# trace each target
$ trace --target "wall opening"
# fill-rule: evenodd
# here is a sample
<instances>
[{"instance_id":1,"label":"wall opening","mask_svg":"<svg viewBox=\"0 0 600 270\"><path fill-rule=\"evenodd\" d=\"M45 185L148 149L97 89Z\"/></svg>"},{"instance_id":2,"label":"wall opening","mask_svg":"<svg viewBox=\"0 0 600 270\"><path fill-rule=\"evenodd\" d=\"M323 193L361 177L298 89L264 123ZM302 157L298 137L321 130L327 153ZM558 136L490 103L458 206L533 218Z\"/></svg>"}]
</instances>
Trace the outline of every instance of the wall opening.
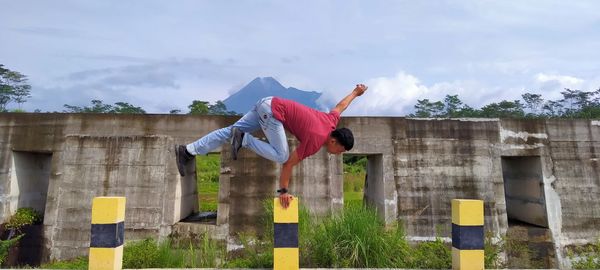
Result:
<instances>
[{"instance_id":1,"label":"wall opening","mask_svg":"<svg viewBox=\"0 0 600 270\"><path fill-rule=\"evenodd\" d=\"M13 250L7 260L7 265L23 265L38 266L42 261L42 257L44 253L43 217L45 212L49 181L51 172L52 154L48 153L13 151L13 173L11 179L11 193L16 200L12 205L16 206L11 209L15 212L20 208L31 208L38 212L42 218L42 223L25 226L20 230L24 235L19 242L18 246Z\"/></svg>"},{"instance_id":2,"label":"wall opening","mask_svg":"<svg viewBox=\"0 0 600 270\"><path fill-rule=\"evenodd\" d=\"M52 153L39 153L15 151L13 152L14 164L14 169L18 191L18 200L16 209L29 207L34 209L38 212L43 215L45 211L49 180L51 171ZM10 192L14 194L15 190Z\"/></svg>"},{"instance_id":3,"label":"wall opening","mask_svg":"<svg viewBox=\"0 0 600 270\"><path fill-rule=\"evenodd\" d=\"M502 169L504 182L507 218L509 227L507 231L507 243L516 248L507 252L509 268L529 266L525 268L557 268L555 252L550 230L548 228L548 223L543 182L543 176L541 160L539 156L511 156L502 158Z\"/></svg>"},{"instance_id":4,"label":"wall opening","mask_svg":"<svg viewBox=\"0 0 600 270\"><path fill-rule=\"evenodd\" d=\"M385 201L383 181L383 159L382 154L344 154L344 201L345 205L352 203L361 203L375 208L381 216L385 213Z\"/></svg>"},{"instance_id":5,"label":"wall opening","mask_svg":"<svg viewBox=\"0 0 600 270\"><path fill-rule=\"evenodd\" d=\"M548 223L543 185L543 179L541 163L539 156L519 156L515 157L502 157L502 167L504 183L506 204L506 209L508 220L514 223L522 222L543 227L548 228Z\"/></svg>"},{"instance_id":6,"label":"wall opening","mask_svg":"<svg viewBox=\"0 0 600 270\"><path fill-rule=\"evenodd\" d=\"M196 182L198 195L197 198L198 207L199 211L188 216L182 221L189 222L194 222L212 224L216 225L218 204L219 186L220 188L219 180L221 168L221 152L216 152L203 156L196 156L195 162L196 170Z\"/></svg>"},{"instance_id":7,"label":"wall opening","mask_svg":"<svg viewBox=\"0 0 600 270\"><path fill-rule=\"evenodd\" d=\"M364 194L364 190L366 179L367 162L368 162L366 155L349 155L345 154L343 157L343 183L344 205L345 207L351 204L363 204Z\"/></svg>"}]
</instances>

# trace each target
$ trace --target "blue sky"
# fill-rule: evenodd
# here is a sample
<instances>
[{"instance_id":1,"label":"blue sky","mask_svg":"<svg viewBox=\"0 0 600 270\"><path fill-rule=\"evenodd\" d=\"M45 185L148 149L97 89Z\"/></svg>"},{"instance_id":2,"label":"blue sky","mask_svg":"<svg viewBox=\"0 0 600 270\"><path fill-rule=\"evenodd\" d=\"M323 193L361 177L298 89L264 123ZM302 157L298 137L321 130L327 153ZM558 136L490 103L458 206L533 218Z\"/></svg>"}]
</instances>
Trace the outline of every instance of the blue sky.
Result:
<instances>
[{"instance_id":1,"label":"blue sky","mask_svg":"<svg viewBox=\"0 0 600 270\"><path fill-rule=\"evenodd\" d=\"M539 93L548 99L557 99L564 87L589 91L600 88L600 1L378 1L323 1L148 1L64 1L0 0L0 64L29 76L33 96L22 107L27 110L62 111L63 104L86 105L94 98L109 103L124 101L142 107L152 113L166 113L172 109L186 110L192 100L216 101L224 99L256 77L273 76L285 86L322 92L321 104L332 104L345 96L356 83L367 83L371 89L348 108L346 115L403 115L412 111L417 99L440 100L447 94L457 94L468 104L476 107L504 99L518 99L523 92Z\"/></svg>"}]
</instances>

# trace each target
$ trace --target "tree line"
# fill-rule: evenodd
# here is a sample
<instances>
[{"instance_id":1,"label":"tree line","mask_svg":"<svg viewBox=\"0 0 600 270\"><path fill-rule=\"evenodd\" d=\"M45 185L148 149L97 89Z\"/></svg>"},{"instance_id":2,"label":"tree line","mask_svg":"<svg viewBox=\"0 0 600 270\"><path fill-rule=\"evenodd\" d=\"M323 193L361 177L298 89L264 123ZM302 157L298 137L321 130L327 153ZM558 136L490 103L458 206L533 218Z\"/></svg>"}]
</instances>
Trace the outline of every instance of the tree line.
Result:
<instances>
[{"instance_id":1,"label":"tree line","mask_svg":"<svg viewBox=\"0 0 600 270\"><path fill-rule=\"evenodd\" d=\"M596 118L600 118L600 88L594 91L589 91L573 90L567 88L561 92L562 98L555 100L544 100L540 94L525 93L522 96L523 101L519 100L504 100L497 102L488 104L478 109L472 107L466 104L456 95L446 95L443 101L431 101L427 99L418 100L415 106L415 112L409 115L410 117L435 118L472 118L476 117L485 118L583 118L587 119Z\"/></svg>"},{"instance_id":2,"label":"tree line","mask_svg":"<svg viewBox=\"0 0 600 270\"><path fill-rule=\"evenodd\" d=\"M521 100L505 100L488 104L478 109L465 104L457 95L446 95L443 100L434 101L427 99L418 100L414 106L415 112L408 115L409 117L432 118L565 118L600 118L600 88L594 91L587 91L568 89L561 92L562 98L555 100L544 100L540 94L524 93ZM10 70L0 63L0 112L6 112L8 103L17 103L19 107L30 97L31 87L26 76L18 72ZM144 109L126 102L117 102L113 104L106 104L101 100L95 99L91 101L91 106L81 106L64 104L64 113L110 113L133 114L146 114ZM205 115L238 115L238 113L228 110L221 100L212 103L205 101L195 100L186 107L190 110L186 114ZM180 109L172 109L170 114L182 114ZM22 110L16 108L17 112Z\"/></svg>"},{"instance_id":3,"label":"tree line","mask_svg":"<svg viewBox=\"0 0 600 270\"><path fill-rule=\"evenodd\" d=\"M0 63L0 112L8 112L7 106L11 103L17 103L19 108L10 111L13 112L24 112L20 107L30 96L31 87L26 76L18 72L6 68ZM64 104L62 113L106 113L129 114L145 114L146 112L142 107L136 106L126 102L117 102L113 105L109 104L105 104L102 100L93 99L90 106L81 106ZM209 102L205 101L194 100L188 107L188 114L207 115L237 115L236 112L227 110L226 105L221 101L216 101L213 105ZM182 110L174 109L169 112L172 114L180 114ZM34 112L41 112L39 109Z\"/></svg>"}]
</instances>

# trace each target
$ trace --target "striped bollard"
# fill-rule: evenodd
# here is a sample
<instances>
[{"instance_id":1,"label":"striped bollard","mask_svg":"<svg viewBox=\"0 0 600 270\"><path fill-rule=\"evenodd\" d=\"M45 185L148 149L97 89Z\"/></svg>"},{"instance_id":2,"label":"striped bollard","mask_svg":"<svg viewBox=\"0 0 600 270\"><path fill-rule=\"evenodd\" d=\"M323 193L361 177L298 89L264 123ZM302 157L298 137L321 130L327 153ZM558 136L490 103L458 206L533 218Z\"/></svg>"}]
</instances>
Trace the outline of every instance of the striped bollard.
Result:
<instances>
[{"instance_id":1,"label":"striped bollard","mask_svg":"<svg viewBox=\"0 0 600 270\"><path fill-rule=\"evenodd\" d=\"M482 200L472 200L454 199L452 202L452 268L456 270L484 269L484 213Z\"/></svg>"},{"instance_id":2,"label":"striped bollard","mask_svg":"<svg viewBox=\"0 0 600 270\"><path fill-rule=\"evenodd\" d=\"M274 199L274 263L273 270L279 270L283 269L290 270L298 270L299 268L298 228L298 198L294 197L287 209L284 209L281 205L278 198Z\"/></svg>"},{"instance_id":3,"label":"striped bollard","mask_svg":"<svg viewBox=\"0 0 600 270\"><path fill-rule=\"evenodd\" d=\"M89 254L89 270L102 270L109 269L111 270L122 269L123 246L124 240L125 197L94 197L92 205L92 216L90 249Z\"/></svg>"}]
</instances>

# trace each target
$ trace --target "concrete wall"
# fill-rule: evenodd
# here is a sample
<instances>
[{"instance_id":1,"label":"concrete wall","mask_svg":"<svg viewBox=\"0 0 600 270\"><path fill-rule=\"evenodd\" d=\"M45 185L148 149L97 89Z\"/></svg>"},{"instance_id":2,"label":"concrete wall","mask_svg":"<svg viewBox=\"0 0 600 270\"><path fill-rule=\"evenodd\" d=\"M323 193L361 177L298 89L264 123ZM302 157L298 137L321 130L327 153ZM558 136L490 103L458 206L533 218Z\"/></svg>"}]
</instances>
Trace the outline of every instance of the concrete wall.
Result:
<instances>
[{"instance_id":1,"label":"concrete wall","mask_svg":"<svg viewBox=\"0 0 600 270\"><path fill-rule=\"evenodd\" d=\"M344 117L339 125L353 129L356 147L349 153L369 156L367 200L376 206L381 217L388 223L401 220L410 239L418 240L430 239L438 234L449 239L451 230L450 201L455 198L481 199L485 201L485 228L499 236L505 234L508 228L507 206L502 161L515 157L534 156L539 162L537 192L542 192L547 222L557 249L561 254L565 245L591 242L600 236L600 175L598 156L600 152L600 121L578 120L422 119L374 117ZM89 241L89 225L91 200L94 196L119 195L127 197L126 238L130 240L148 236L167 237L175 224L197 208L193 163L187 169L191 176L182 179L177 173L173 153L173 144L188 143L213 130L233 123L237 117L166 115L0 114L0 220L5 221L16 209L19 194L13 153L51 153L49 181L44 223L47 258L64 259L86 254ZM244 149L238 161L232 161L229 155L229 145L222 147L221 172L217 223L214 230L232 235L244 230L260 233L264 201L275 196L280 166ZM323 215L343 208L343 183L342 158L321 151L301 162L294 170L290 189L313 213ZM298 143L290 135L288 141L292 150Z\"/></svg>"}]
</instances>

